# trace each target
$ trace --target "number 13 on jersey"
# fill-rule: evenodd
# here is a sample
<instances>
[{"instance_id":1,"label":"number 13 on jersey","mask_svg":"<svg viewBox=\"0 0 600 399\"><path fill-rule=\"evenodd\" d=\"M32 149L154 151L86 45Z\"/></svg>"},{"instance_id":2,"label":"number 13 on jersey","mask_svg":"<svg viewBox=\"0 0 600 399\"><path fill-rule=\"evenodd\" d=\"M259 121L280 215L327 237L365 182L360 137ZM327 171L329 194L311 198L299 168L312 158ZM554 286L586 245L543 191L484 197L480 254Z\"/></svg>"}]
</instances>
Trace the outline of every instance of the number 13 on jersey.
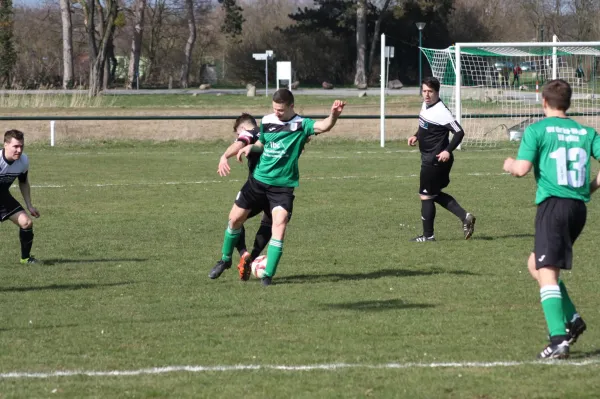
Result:
<instances>
[{"instance_id":1,"label":"number 13 on jersey","mask_svg":"<svg viewBox=\"0 0 600 399\"><path fill-rule=\"evenodd\" d=\"M556 168L557 184L564 186L570 186L574 188L582 187L586 183L587 177L586 168L588 160L588 155L583 148L569 148L561 147L548 155L556 161Z\"/></svg>"}]
</instances>

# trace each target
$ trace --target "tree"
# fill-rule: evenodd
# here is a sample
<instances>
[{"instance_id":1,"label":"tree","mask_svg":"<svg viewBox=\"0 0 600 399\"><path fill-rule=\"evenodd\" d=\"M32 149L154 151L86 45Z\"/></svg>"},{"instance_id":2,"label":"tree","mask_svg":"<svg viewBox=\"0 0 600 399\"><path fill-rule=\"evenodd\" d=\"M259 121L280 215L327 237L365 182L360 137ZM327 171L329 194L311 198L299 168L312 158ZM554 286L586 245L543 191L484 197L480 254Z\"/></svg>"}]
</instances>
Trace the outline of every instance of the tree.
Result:
<instances>
[{"instance_id":1,"label":"tree","mask_svg":"<svg viewBox=\"0 0 600 399\"><path fill-rule=\"evenodd\" d=\"M367 0L358 0L357 5L356 39L357 54L356 55L356 71L354 83L358 88L366 88L367 84L366 73L366 57L367 37L366 33L367 27Z\"/></svg>"},{"instance_id":2,"label":"tree","mask_svg":"<svg viewBox=\"0 0 600 399\"><path fill-rule=\"evenodd\" d=\"M73 68L73 34L71 14L71 7L70 0L60 0L61 17L62 25L62 39L63 47L62 45L63 63L63 81L62 83L63 89L71 88L73 84L73 75L74 77Z\"/></svg>"},{"instance_id":3,"label":"tree","mask_svg":"<svg viewBox=\"0 0 600 399\"><path fill-rule=\"evenodd\" d=\"M235 0L218 0L224 10L225 16L223 23L221 27L221 33L225 34L226 37L230 39L234 39L238 37L242 34L242 27L245 20L242 14L243 8L237 5Z\"/></svg>"},{"instance_id":4,"label":"tree","mask_svg":"<svg viewBox=\"0 0 600 399\"><path fill-rule=\"evenodd\" d=\"M189 74L191 66L192 60L192 55L194 46L196 39L196 27L194 11L194 0L185 0L185 4L187 13L187 20L189 32L188 38L186 42L184 53L185 57L184 63L182 67L180 83L182 88L187 88L189 85Z\"/></svg>"},{"instance_id":5,"label":"tree","mask_svg":"<svg viewBox=\"0 0 600 399\"><path fill-rule=\"evenodd\" d=\"M14 46L13 39L13 9L12 0L0 0L0 86L7 84L10 85L10 81L11 73L16 62L17 56Z\"/></svg>"},{"instance_id":6,"label":"tree","mask_svg":"<svg viewBox=\"0 0 600 399\"><path fill-rule=\"evenodd\" d=\"M132 89L134 82L139 82L139 66L144 25L144 17L146 4L146 0L136 0L135 4L134 19L134 26L130 57L129 64L127 85L127 89Z\"/></svg>"},{"instance_id":7,"label":"tree","mask_svg":"<svg viewBox=\"0 0 600 399\"><path fill-rule=\"evenodd\" d=\"M107 55L109 50L109 44L112 44L112 36L114 33L115 21L118 14L118 7L117 0L104 0L104 7L102 7L101 0L80 0L84 13L84 20L87 32L89 49L90 71L89 96L95 96L99 94L105 71ZM96 38L96 11L100 12L99 19L99 29L100 35L98 42Z\"/></svg>"},{"instance_id":8,"label":"tree","mask_svg":"<svg viewBox=\"0 0 600 399\"><path fill-rule=\"evenodd\" d=\"M377 45L379 41L380 32L382 21L391 2L391 0L384 0L378 17L375 24L373 36L372 38L367 67L367 73L370 74L372 70L375 52Z\"/></svg>"}]
</instances>

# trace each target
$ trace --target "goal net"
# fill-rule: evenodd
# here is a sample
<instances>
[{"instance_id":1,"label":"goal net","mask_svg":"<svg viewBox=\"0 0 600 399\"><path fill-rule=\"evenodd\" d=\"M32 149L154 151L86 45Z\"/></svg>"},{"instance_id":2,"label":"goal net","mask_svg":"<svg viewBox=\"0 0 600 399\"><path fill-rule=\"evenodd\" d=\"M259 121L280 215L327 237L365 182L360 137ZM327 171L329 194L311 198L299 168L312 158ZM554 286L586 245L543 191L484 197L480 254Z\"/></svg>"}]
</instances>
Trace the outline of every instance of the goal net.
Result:
<instances>
[{"instance_id":1,"label":"goal net","mask_svg":"<svg viewBox=\"0 0 600 399\"><path fill-rule=\"evenodd\" d=\"M600 42L554 42L546 43L459 43L446 49L421 49L430 64L433 76L441 81L440 96L464 128L466 134L461 146L496 146L500 141L519 140L527 126L543 118L541 103L542 84L551 79L560 78L569 82L573 89L572 103L568 114L581 123L600 131L600 81L597 76L600 65Z\"/></svg>"}]
</instances>

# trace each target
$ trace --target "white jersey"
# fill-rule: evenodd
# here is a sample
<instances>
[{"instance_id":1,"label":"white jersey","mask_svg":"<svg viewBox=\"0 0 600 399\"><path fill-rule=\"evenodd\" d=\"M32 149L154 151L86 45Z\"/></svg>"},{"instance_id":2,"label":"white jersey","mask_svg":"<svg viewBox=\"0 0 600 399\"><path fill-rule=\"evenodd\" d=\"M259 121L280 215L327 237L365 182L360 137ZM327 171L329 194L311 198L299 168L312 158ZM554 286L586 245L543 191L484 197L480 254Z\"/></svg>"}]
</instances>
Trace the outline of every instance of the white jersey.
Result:
<instances>
[{"instance_id":1,"label":"white jersey","mask_svg":"<svg viewBox=\"0 0 600 399\"><path fill-rule=\"evenodd\" d=\"M17 177L22 182L26 181L29 165L27 154L21 154L20 158L11 162L7 161L4 154L4 150L2 150L2 155L0 158L0 195L8 192L9 189Z\"/></svg>"}]
</instances>

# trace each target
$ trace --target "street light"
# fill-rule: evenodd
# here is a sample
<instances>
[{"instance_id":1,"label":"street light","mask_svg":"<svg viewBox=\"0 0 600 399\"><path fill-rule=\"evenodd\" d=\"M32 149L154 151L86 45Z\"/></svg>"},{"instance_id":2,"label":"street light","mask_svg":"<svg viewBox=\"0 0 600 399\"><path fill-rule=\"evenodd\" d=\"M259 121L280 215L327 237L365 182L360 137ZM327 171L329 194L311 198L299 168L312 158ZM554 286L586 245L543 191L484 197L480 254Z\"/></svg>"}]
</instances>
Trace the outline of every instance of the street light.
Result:
<instances>
[{"instance_id":1,"label":"street light","mask_svg":"<svg viewBox=\"0 0 600 399\"><path fill-rule=\"evenodd\" d=\"M422 36L422 31L424 28L426 24L425 22L417 22L416 25L419 31L419 50L418 48L419 56L419 83L418 81L419 87L419 92L421 95L422 91L422 60L421 56Z\"/></svg>"}]
</instances>

